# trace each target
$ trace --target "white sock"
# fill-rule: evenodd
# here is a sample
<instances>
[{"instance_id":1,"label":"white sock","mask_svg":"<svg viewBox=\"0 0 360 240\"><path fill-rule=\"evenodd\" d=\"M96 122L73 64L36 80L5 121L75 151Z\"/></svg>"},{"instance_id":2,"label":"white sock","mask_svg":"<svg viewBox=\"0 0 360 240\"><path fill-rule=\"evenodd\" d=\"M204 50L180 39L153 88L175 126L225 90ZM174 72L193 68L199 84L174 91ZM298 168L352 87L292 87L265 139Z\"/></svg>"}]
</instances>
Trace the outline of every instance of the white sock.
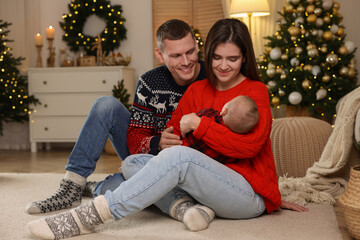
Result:
<instances>
[{"instance_id":1,"label":"white sock","mask_svg":"<svg viewBox=\"0 0 360 240\"><path fill-rule=\"evenodd\" d=\"M40 239L59 239L68 238L85 234L91 233L96 225L99 225L112 218L107 202L104 196L102 195L84 205L63 213L48 217L33 221L28 224L28 227L31 233L36 237Z\"/></svg>"}]
</instances>

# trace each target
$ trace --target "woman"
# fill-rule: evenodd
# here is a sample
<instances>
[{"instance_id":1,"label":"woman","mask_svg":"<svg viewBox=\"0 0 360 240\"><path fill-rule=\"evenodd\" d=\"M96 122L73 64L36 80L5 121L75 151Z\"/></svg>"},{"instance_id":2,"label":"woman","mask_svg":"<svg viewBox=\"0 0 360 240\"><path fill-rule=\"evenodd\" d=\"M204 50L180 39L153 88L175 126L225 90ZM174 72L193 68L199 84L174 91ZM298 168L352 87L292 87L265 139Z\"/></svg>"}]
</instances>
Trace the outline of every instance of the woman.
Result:
<instances>
[{"instance_id":1,"label":"woman","mask_svg":"<svg viewBox=\"0 0 360 240\"><path fill-rule=\"evenodd\" d=\"M135 213L156 202L175 188L179 188L188 194L198 202L204 205L184 210L183 206L175 210L190 230L200 230L206 228L215 215L223 218L236 219L245 219L257 217L266 212L270 213L281 206L301 211L306 209L281 201L278 185L274 161L271 149L270 134L272 119L267 89L259 77L251 40L247 27L240 21L233 19L223 19L215 23L208 34L205 46L205 61L208 79L192 83L181 99L177 108L168 124L174 127L175 132L180 136L193 131L193 136L201 140L207 145L225 156L235 159L223 165L210 157L194 149L183 146L177 146L165 149L155 156L140 170L123 183L113 192L107 191L104 196L99 196L87 204L67 212L35 221L29 223L29 229L37 237L43 239L57 239L70 237L91 232L94 226L112 218L117 220ZM224 126L204 117L198 117L195 113L204 108L212 108L220 112L225 103L239 95L247 95L255 101L258 107L259 120L256 126L248 134L236 134ZM200 212L203 218L191 218Z\"/></svg>"}]
</instances>

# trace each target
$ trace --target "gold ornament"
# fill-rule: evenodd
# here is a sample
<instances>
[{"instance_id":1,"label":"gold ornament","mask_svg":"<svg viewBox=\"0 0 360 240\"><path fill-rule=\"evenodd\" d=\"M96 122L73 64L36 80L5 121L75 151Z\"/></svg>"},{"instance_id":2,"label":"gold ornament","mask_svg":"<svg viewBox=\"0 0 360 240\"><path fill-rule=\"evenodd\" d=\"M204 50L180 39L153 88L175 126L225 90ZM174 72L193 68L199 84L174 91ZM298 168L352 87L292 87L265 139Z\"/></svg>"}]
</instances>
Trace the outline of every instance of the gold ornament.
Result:
<instances>
[{"instance_id":1,"label":"gold ornament","mask_svg":"<svg viewBox=\"0 0 360 240\"><path fill-rule=\"evenodd\" d=\"M275 69L267 69L266 73L269 78L273 78L274 77L276 73Z\"/></svg>"},{"instance_id":2,"label":"gold ornament","mask_svg":"<svg viewBox=\"0 0 360 240\"><path fill-rule=\"evenodd\" d=\"M326 83L330 81L331 80L330 76L325 74L322 78L322 81Z\"/></svg>"},{"instance_id":3,"label":"gold ornament","mask_svg":"<svg viewBox=\"0 0 360 240\"><path fill-rule=\"evenodd\" d=\"M302 82L302 86L305 90L309 90L310 89L312 85L311 81L310 81L307 79L306 79Z\"/></svg>"},{"instance_id":4,"label":"gold ornament","mask_svg":"<svg viewBox=\"0 0 360 240\"><path fill-rule=\"evenodd\" d=\"M317 45L311 44L309 41L307 46L306 47L307 52L308 51L317 47L315 46Z\"/></svg>"},{"instance_id":5,"label":"gold ornament","mask_svg":"<svg viewBox=\"0 0 360 240\"><path fill-rule=\"evenodd\" d=\"M280 35L276 35L276 37L278 40L282 40L284 38Z\"/></svg>"},{"instance_id":6,"label":"gold ornament","mask_svg":"<svg viewBox=\"0 0 360 240\"><path fill-rule=\"evenodd\" d=\"M347 48L343 45L339 48L338 52L342 55L347 55L349 52Z\"/></svg>"},{"instance_id":7,"label":"gold ornament","mask_svg":"<svg viewBox=\"0 0 360 240\"><path fill-rule=\"evenodd\" d=\"M286 94L284 90L280 89L279 90L278 92L279 96L285 96L285 94Z\"/></svg>"},{"instance_id":8,"label":"gold ornament","mask_svg":"<svg viewBox=\"0 0 360 240\"><path fill-rule=\"evenodd\" d=\"M352 68L350 68L348 73L348 77L352 79L353 78L356 76L356 73L354 69Z\"/></svg>"},{"instance_id":9,"label":"gold ornament","mask_svg":"<svg viewBox=\"0 0 360 240\"><path fill-rule=\"evenodd\" d=\"M345 76L343 77L347 77L349 74L349 68L345 67L342 67L340 70L340 75Z\"/></svg>"},{"instance_id":10,"label":"gold ornament","mask_svg":"<svg viewBox=\"0 0 360 240\"><path fill-rule=\"evenodd\" d=\"M297 10L297 12L301 14L302 13L306 10L305 9L302 5L299 5L296 10Z\"/></svg>"},{"instance_id":11,"label":"gold ornament","mask_svg":"<svg viewBox=\"0 0 360 240\"><path fill-rule=\"evenodd\" d=\"M263 56L265 55L260 55L259 57L259 61L262 62L263 62L265 57Z\"/></svg>"},{"instance_id":12,"label":"gold ornament","mask_svg":"<svg viewBox=\"0 0 360 240\"><path fill-rule=\"evenodd\" d=\"M323 19L323 20L325 23L329 23L331 20L329 16L325 16Z\"/></svg>"},{"instance_id":13,"label":"gold ornament","mask_svg":"<svg viewBox=\"0 0 360 240\"><path fill-rule=\"evenodd\" d=\"M314 0L308 0L306 1L310 4L313 4L314 2Z\"/></svg>"},{"instance_id":14,"label":"gold ornament","mask_svg":"<svg viewBox=\"0 0 360 240\"><path fill-rule=\"evenodd\" d=\"M315 23L317 19L317 16L314 14L310 14L307 18L307 22L310 23Z\"/></svg>"},{"instance_id":15,"label":"gold ornament","mask_svg":"<svg viewBox=\"0 0 360 240\"><path fill-rule=\"evenodd\" d=\"M281 74L283 70L282 68L277 68L276 70L276 74Z\"/></svg>"},{"instance_id":16,"label":"gold ornament","mask_svg":"<svg viewBox=\"0 0 360 240\"><path fill-rule=\"evenodd\" d=\"M288 3L285 7L285 11L288 13L292 13L294 8L293 5L289 4Z\"/></svg>"},{"instance_id":17,"label":"gold ornament","mask_svg":"<svg viewBox=\"0 0 360 240\"><path fill-rule=\"evenodd\" d=\"M314 13L318 16L322 13L322 9L320 8L315 8Z\"/></svg>"},{"instance_id":18,"label":"gold ornament","mask_svg":"<svg viewBox=\"0 0 360 240\"><path fill-rule=\"evenodd\" d=\"M326 44L323 44L321 48L320 47L320 51L323 53L326 53L328 50Z\"/></svg>"},{"instance_id":19,"label":"gold ornament","mask_svg":"<svg viewBox=\"0 0 360 240\"><path fill-rule=\"evenodd\" d=\"M306 34L306 30L303 28L300 30L302 35L305 35Z\"/></svg>"},{"instance_id":20,"label":"gold ornament","mask_svg":"<svg viewBox=\"0 0 360 240\"><path fill-rule=\"evenodd\" d=\"M291 36L291 40L294 41L298 40L297 39L297 37L295 36Z\"/></svg>"},{"instance_id":21,"label":"gold ornament","mask_svg":"<svg viewBox=\"0 0 360 240\"><path fill-rule=\"evenodd\" d=\"M292 26L288 28L288 32L289 32L291 36L296 36L300 33L300 29L299 28L295 26Z\"/></svg>"},{"instance_id":22,"label":"gold ornament","mask_svg":"<svg viewBox=\"0 0 360 240\"><path fill-rule=\"evenodd\" d=\"M314 12L315 8L315 6L311 4L312 5L308 5L306 8L306 12L310 14Z\"/></svg>"},{"instance_id":23,"label":"gold ornament","mask_svg":"<svg viewBox=\"0 0 360 240\"><path fill-rule=\"evenodd\" d=\"M278 106L280 102L280 101L279 97L275 96L272 98L272 103L274 106Z\"/></svg>"},{"instance_id":24,"label":"gold ornament","mask_svg":"<svg viewBox=\"0 0 360 240\"><path fill-rule=\"evenodd\" d=\"M265 50L267 53L271 53L269 52L273 49L269 46L265 46Z\"/></svg>"},{"instance_id":25,"label":"gold ornament","mask_svg":"<svg viewBox=\"0 0 360 240\"><path fill-rule=\"evenodd\" d=\"M325 31L323 35L324 39L328 41L330 41L333 37L333 35L331 31Z\"/></svg>"},{"instance_id":26,"label":"gold ornament","mask_svg":"<svg viewBox=\"0 0 360 240\"><path fill-rule=\"evenodd\" d=\"M310 72L312 68L312 65L306 64L308 65L305 65L303 69L305 70L303 71L309 71Z\"/></svg>"},{"instance_id":27,"label":"gold ornament","mask_svg":"<svg viewBox=\"0 0 360 240\"><path fill-rule=\"evenodd\" d=\"M343 18L343 15L339 13L337 15L339 19L339 23L342 22Z\"/></svg>"},{"instance_id":28,"label":"gold ornament","mask_svg":"<svg viewBox=\"0 0 360 240\"><path fill-rule=\"evenodd\" d=\"M344 29L340 27L337 32L336 35L340 36L340 37L344 35Z\"/></svg>"},{"instance_id":29,"label":"gold ornament","mask_svg":"<svg viewBox=\"0 0 360 240\"><path fill-rule=\"evenodd\" d=\"M336 15L338 14L338 9L336 8L331 9L333 10L333 14Z\"/></svg>"},{"instance_id":30,"label":"gold ornament","mask_svg":"<svg viewBox=\"0 0 360 240\"><path fill-rule=\"evenodd\" d=\"M326 58L326 62L328 62L331 66L335 66L338 62L338 56L336 54L332 53L331 53L327 55Z\"/></svg>"},{"instance_id":31,"label":"gold ornament","mask_svg":"<svg viewBox=\"0 0 360 240\"><path fill-rule=\"evenodd\" d=\"M333 6L334 8L339 9L340 9L340 4L338 2L334 1Z\"/></svg>"},{"instance_id":32,"label":"gold ornament","mask_svg":"<svg viewBox=\"0 0 360 240\"><path fill-rule=\"evenodd\" d=\"M286 60L288 59L288 55L286 54L282 54L281 59L285 61Z\"/></svg>"},{"instance_id":33,"label":"gold ornament","mask_svg":"<svg viewBox=\"0 0 360 240\"><path fill-rule=\"evenodd\" d=\"M282 80L285 80L287 76L285 73L282 73L280 76L281 81Z\"/></svg>"}]
</instances>

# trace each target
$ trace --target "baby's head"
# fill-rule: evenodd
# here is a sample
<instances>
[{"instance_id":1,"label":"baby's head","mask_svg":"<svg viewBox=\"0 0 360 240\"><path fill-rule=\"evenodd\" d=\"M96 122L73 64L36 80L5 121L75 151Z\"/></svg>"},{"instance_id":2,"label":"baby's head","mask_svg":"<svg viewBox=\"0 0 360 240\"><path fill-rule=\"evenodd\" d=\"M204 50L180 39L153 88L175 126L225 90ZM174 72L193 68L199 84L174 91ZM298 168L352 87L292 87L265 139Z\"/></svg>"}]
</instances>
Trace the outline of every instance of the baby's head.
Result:
<instances>
[{"instance_id":1,"label":"baby's head","mask_svg":"<svg viewBox=\"0 0 360 240\"><path fill-rule=\"evenodd\" d=\"M257 123L259 118L258 109L256 104L254 100L249 97L244 95L240 95L225 104L221 112L221 117L222 115L224 123L231 131L238 133L245 133L250 131Z\"/></svg>"}]
</instances>

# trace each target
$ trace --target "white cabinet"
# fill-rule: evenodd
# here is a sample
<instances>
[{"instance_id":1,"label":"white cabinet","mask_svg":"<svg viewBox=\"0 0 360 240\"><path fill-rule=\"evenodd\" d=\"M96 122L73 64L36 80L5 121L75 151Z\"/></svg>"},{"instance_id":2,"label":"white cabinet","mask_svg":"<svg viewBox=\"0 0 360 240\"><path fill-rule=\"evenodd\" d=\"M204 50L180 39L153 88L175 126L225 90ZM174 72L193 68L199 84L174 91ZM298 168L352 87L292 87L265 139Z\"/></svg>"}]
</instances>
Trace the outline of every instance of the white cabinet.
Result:
<instances>
[{"instance_id":1,"label":"white cabinet","mask_svg":"<svg viewBox=\"0 0 360 240\"><path fill-rule=\"evenodd\" d=\"M28 68L29 94L35 96L41 103L41 105L31 106L34 109L30 115L30 132L31 152L37 152L37 143L43 142L47 143L54 142L76 142L78 136L93 103L97 98L107 95L112 96L113 86L123 79L125 87L130 95L131 104L133 99L135 88L134 69L120 66L110 67L73 67L51 68Z\"/></svg>"}]
</instances>

